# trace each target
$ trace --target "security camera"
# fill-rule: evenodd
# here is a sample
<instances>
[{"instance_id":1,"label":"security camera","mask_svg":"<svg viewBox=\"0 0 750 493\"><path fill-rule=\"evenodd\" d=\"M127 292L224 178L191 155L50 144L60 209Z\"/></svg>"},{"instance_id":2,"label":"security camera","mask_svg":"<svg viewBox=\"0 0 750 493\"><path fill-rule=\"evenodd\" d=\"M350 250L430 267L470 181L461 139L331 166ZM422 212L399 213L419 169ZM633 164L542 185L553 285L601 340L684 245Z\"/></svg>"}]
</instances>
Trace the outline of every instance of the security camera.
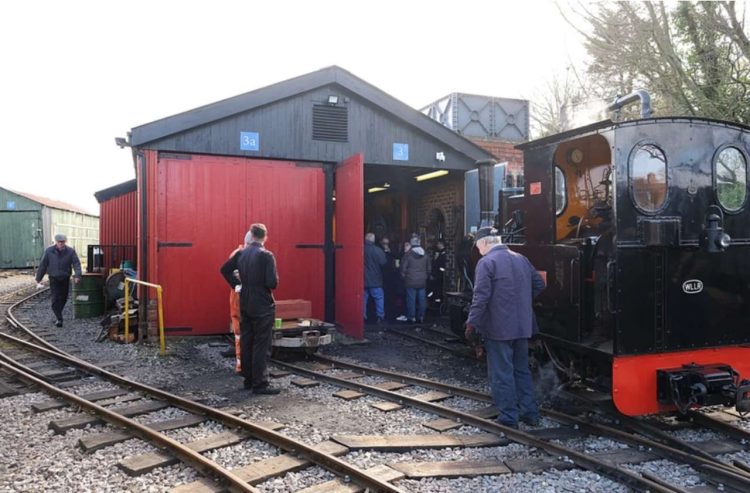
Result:
<instances>
[{"instance_id":1,"label":"security camera","mask_svg":"<svg viewBox=\"0 0 750 493\"><path fill-rule=\"evenodd\" d=\"M115 144L121 148L130 147L130 143L128 142L126 138L119 137L115 137Z\"/></svg>"},{"instance_id":2,"label":"security camera","mask_svg":"<svg viewBox=\"0 0 750 493\"><path fill-rule=\"evenodd\" d=\"M444 152L437 152L435 156L435 159L439 162L445 162L446 159L445 154Z\"/></svg>"}]
</instances>

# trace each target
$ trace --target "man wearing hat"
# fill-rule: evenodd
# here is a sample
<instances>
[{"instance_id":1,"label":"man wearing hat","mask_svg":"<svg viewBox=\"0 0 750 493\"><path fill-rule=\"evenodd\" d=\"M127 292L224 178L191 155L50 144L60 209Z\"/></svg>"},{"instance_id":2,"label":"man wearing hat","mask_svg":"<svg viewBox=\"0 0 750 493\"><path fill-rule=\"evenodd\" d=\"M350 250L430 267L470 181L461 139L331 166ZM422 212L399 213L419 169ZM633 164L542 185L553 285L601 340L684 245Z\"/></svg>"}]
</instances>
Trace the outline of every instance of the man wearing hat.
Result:
<instances>
[{"instance_id":1,"label":"man wearing hat","mask_svg":"<svg viewBox=\"0 0 750 493\"><path fill-rule=\"evenodd\" d=\"M482 256L476 267L474 290L466 331L468 339L475 330L484 340L487 357L489 382L494 402L500 413L497 419L500 424L517 428L519 420L530 425L538 425L540 417L528 363L528 339L538 331L531 301L546 287L543 279L525 256L508 249L494 228L484 227L476 233L476 246Z\"/></svg>"},{"instance_id":2,"label":"man wearing hat","mask_svg":"<svg viewBox=\"0 0 750 493\"><path fill-rule=\"evenodd\" d=\"M51 294L51 306L56 319L55 326L63 327L63 309L67 301L69 290L71 270L74 269L74 283L79 284L82 275L80 262L75 250L66 245L67 239L66 235L58 233L54 236L55 244L46 249L41 259L36 276L37 288L43 288L41 282L45 274L48 275Z\"/></svg>"}]
</instances>

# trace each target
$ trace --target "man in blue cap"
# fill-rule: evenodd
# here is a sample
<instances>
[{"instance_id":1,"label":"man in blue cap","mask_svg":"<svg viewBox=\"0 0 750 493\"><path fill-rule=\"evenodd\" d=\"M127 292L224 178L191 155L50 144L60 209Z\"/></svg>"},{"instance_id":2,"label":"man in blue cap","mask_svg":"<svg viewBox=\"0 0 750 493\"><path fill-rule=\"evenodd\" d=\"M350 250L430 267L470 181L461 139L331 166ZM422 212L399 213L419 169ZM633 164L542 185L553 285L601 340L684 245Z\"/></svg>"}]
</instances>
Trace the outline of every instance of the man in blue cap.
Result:
<instances>
[{"instance_id":1,"label":"man in blue cap","mask_svg":"<svg viewBox=\"0 0 750 493\"><path fill-rule=\"evenodd\" d=\"M482 257L476 266L473 296L466 331L469 339L475 331L483 338L487 357L489 382L494 402L500 413L497 419L499 423L517 429L519 419L530 426L538 425L540 417L528 361L528 339L538 331L531 301L545 288L544 280L525 256L508 249L494 228L484 227L476 233L476 245Z\"/></svg>"},{"instance_id":2,"label":"man in blue cap","mask_svg":"<svg viewBox=\"0 0 750 493\"><path fill-rule=\"evenodd\" d=\"M63 327L63 309L67 301L69 290L71 270L74 269L74 283L79 284L82 274L80 261L75 250L66 245L67 239L66 235L58 233L54 236L55 244L46 249L41 259L36 276L37 288L43 288L41 282L45 274L48 275L51 294L51 303L53 312L56 318L55 326Z\"/></svg>"}]
</instances>

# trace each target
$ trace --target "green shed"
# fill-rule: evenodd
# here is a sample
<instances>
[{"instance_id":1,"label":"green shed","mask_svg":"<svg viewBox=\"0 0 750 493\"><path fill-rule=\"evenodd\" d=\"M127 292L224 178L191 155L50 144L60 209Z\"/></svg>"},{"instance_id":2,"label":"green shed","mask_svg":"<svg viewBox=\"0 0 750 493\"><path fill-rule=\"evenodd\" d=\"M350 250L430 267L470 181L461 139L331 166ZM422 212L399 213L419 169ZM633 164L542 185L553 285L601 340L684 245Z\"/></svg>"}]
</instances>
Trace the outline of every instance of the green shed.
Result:
<instances>
[{"instance_id":1,"label":"green shed","mask_svg":"<svg viewBox=\"0 0 750 493\"><path fill-rule=\"evenodd\" d=\"M22 192L14 191L0 187L0 268L18 268L35 267L39 262L45 248L53 243L55 234L60 233L67 234L68 244L78 252L81 261L85 263L88 245L98 243L99 227L99 217L82 209L66 203Z\"/></svg>"}]
</instances>

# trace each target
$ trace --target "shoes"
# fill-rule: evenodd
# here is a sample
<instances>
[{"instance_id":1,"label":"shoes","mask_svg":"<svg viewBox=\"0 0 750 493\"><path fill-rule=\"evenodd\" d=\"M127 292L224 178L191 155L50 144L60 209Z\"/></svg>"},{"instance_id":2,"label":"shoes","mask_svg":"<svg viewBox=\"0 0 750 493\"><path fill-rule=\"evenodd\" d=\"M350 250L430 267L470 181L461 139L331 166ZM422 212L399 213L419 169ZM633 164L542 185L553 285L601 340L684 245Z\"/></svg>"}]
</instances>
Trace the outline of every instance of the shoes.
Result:
<instances>
[{"instance_id":1,"label":"shoes","mask_svg":"<svg viewBox=\"0 0 750 493\"><path fill-rule=\"evenodd\" d=\"M411 324L415 324L417 323L416 319L409 319L407 323Z\"/></svg>"},{"instance_id":2,"label":"shoes","mask_svg":"<svg viewBox=\"0 0 750 493\"><path fill-rule=\"evenodd\" d=\"M521 421L527 425L536 427L540 425L540 419L537 415L532 417L521 417Z\"/></svg>"},{"instance_id":3,"label":"shoes","mask_svg":"<svg viewBox=\"0 0 750 493\"><path fill-rule=\"evenodd\" d=\"M55 322L55 326L58 327L63 327L63 320L59 319Z\"/></svg>"},{"instance_id":4,"label":"shoes","mask_svg":"<svg viewBox=\"0 0 750 493\"><path fill-rule=\"evenodd\" d=\"M420 317L420 318L417 319L416 322L417 323L421 324L424 323L424 319Z\"/></svg>"},{"instance_id":5,"label":"shoes","mask_svg":"<svg viewBox=\"0 0 750 493\"><path fill-rule=\"evenodd\" d=\"M514 429L519 429L518 423L506 423L498 421L497 422L497 423L503 426Z\"/></svg>"},{"instance_id":6,"label":"shoes","mask_svg":"<svg viewBox=\"0 0 750 493\"><path fill-rule=\"evenodd\" d=\"M380 326L386 325L386 324L383 318L378 317L376 324Z\"/></svg>"},{"instance_id":7,"label":"shoes","mask_svg":"<svg viewBox=\"0 0 750 493\"><path fill-rule=\"evenodd\" d=\"M272 387L269 385L264 385L266 386L256 387L252 389L254 394L265 395L276 395L280 393L280 389L278 388Z\"/></svg>"},{"instance_id":8,"label":"shoes","mask_svg":"<svg viewBox=\"0 0 750 493\"><path fill-rule=\"evenodd\" d=\"M406 316L402 315L395 318L397 319L394 320L401 322L406 322L408 320Z\"/></svg>"}]
</instances>

